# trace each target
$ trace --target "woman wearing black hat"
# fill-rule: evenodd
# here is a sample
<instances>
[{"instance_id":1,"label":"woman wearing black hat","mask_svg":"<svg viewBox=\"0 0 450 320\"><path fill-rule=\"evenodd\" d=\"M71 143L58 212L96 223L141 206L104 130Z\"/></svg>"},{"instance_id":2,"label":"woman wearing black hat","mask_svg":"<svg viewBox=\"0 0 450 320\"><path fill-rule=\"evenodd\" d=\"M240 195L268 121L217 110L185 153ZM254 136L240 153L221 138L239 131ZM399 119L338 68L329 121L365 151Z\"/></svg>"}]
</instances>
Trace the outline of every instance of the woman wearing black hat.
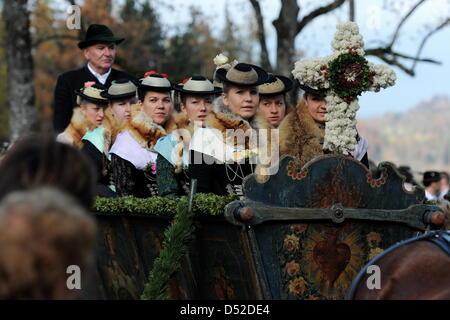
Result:
<instances>
[{"instance_id":1,"label":"woman wearing black hat","mask_svg":"<svg viewBox=\"0 0 450 320\"><path fill-rule=\"evenodd\" d=\"M396 80L395 72L386 65L376 65L364 59L363 38L356 23L350 21L345 23L338 24L336 33L332 42L333 54L318 58L303 58L295 63L292 73L305 93L295 111L286 116L280 125L280 155L287 154L294 157L294 163L298 170L315 157L325 154L345 155L361 162L369 169L369 164L367 155L368 143L358 132L357 127L356 114L359 108L358 96L367 91L377 92L394 85Z\"/></svg>"},{"instance_id":2,"label":"woman wearing black hat","mask_svg":"<svg viewBox=\"0 0 450 320\"><path fill-rule=\"evenodd\" d=\"M214 111L208 116L205 122L205 128L196 131L190 144L191 156L189 169L190 177L198 180L198 191L203 193L228 194L242 194L242 182L244 177L252 173L256 165L255 156L256 145L254 139L249 138L248 134L253 129L269 128L270 126L264 118L257 113L259 99L258 86L267 81L267 73L259 67L244 63L238 63L228 68L221 67L216 70L215 79L223 85L223 92L219 103L215 105ZM241 139L235 139L232 135L238 135L242 134Z\"/></svg>"},{"instance_id":3,"label":"woman wearing black hat","mask_svg":"<svg viewBox=\"0 0 450 320\"><path fill-rule=\"evenodd\" d=\"M297 167L301 167L316 156L324 154L323 146L325 133L325 127L327 111L325 97L325 90L319 90L311 88L305 85L299 85L302 90L304 90L304 94L297 107L294 111L288 114L281 123L279 127L280 155L288 154L294 156ZM368 169L369 167L367 152L367 141L363 138L359 136L357 138L360 143L359 159Z\"/></svg>"},{"instance_id":4,"label":"woman wearing black hat","mask_svg":"<svg viewBox=\"0 0 450 320\"><path fill-rule=\"evenodd\" d=\"M171 94L173 87L166 74L158 73L154 71L150 71L145 74L143 79L140 80L138 86L138 95L142 109L153 121L155 123L162 126L166 129L170 131L175 128L175 124L172 115L174 108Z\"/></svg>"},{"instance_id":5,"label":"woman wearing black hat","mask_svg":"<svg viewBox=\"0 0 450 320\"><path fill-rule=\"evenodd\" d=\"M155 148L159 154L157 160L157 174L158 191L160 196L177 196L187 194L189 182L188 168L189 162L189 151L188 146L192 135L196 127L203 127L207 117L211 112L213 107L213 102L216 95L222 93L222 88L214 87L211 82L204 77L200 76L192 76L173 88L178 92L181 103L181 112L175 117L177 124L177 131L159 140ZM185 128L184 135L180 130Z\"/></svg>"},{"instance_id":6,"label":"woman wearing black hat","mask_svg":"<svg viewBox=\"0 0 450 320\"><path fill-rule=\"evenodd\" d=\"M108 107L105 111L105 121L111 129L111 143L113 144L117 135L130 120L131 118L131 106L136 103L137 88L129 79L120 79L112 82L111 86L107 90L102 93L102 97L107 98L109 103Z\"/></svg>"},{"instance_id":7,"label":"woman wearing black hat","mask_svg":"<svg viewBox=\"0 0 450 320\"><path fill-rule=\"evenodd\" d=\"M97 172L97 194L106 197L116 197L114 185L111 175L110 163L108 154L111 143L111 129L108 123L105 123L105 110L108 105L108 100L101 95L106 89L102 86L97 84L91 83L86 83L85 87L76 91L77 97L77 102L80 107L75 109L70 124L62 134L58 135L57 140L80 147L85 154L90 158Z\"/></svg>"},{"instance_id":8,"label":"woman wearing black hat","mask_svg":"<svg viewBox=\"0 0 450 320\"><path fill-rule=\"evenodd\" d=\"M113 81L111 85L108 90L102 93L102 96L108 99L109 103L110 110L115 120L120 125L127 123L130 119L131 115L131 105L135 104L136 100L137 88L130 80L126 79L118 79L120 80Z\"/></svg>"},{"instance_id":9,"label":"woman wearing black hat","mask_svg":"<svg viewBox=\"0 0 450 320\"><path fill-rule=\"evenodd\" d=\"M270 74L266 82L259 86L259 92L260 98L258 111L263 115L273 128L277 128L286 115L290 112L292 108L289 105L286 99L286 94L293 88L293 81L286 77L279 75Z\"/></svg>"},{"instance_id":10,"label":"woman wearing black hat","mask_svg":"<svg viewBox=\"0 0 450 320\"><path fill-rule=\"evenodd\" d=\"M78 106L74 111L69 124L62 133L57 136L57 141L76 146L80 148L83 146L82 138L83 138L87 131L94 129L103 123L105 107L107 107L108 101L100 95L103 91L104 87L93 82L85 82L84 88L74 91L77 95L76 101Z\"/></svg>"},{"instance_id":11,"label":"woman wearing black hat","mask_svg":"<svg viewBox=\"0 0 450 320\"><path fill-rule=\"evenodd\" d=\"M169 80L161 74L150 72L139 82L138 89L140 103L131 107L131 118L118 135L110 151L112 162L113 175L118 195L123 196L132 195L143 198L154 196L158 195L156 180L156 162L157 154L154 150L157 140L177 128L172 116L173 106L170 94L173 88Z\"/></svg>"}]
</instances>

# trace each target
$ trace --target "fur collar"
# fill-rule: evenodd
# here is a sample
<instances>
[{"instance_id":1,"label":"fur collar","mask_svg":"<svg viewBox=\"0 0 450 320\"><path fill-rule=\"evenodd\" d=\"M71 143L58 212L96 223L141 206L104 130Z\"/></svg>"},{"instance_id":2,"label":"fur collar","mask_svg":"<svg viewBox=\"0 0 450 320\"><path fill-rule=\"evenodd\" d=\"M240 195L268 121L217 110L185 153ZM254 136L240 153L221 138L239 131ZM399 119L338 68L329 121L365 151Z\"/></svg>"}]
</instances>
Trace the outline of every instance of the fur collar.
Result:
<instances>
[{"instance_id":1,"label":"fur collar","mask_svg":"<svg viewBox=\"0 0 450 320\"><path fill-rule=\"evenodd\" d=\"M174 114L172 114L164 125L165 126L163 126L167 134L168 134L177 129L178 128L176 119L174 118Z\"/></svg>"},{"instance_id":2,"label":"fur collar","mask_svg":"<svg viewBox=\"0 0 450 320\"><path fill-rule=\"evenodd\" d=\"M297 107L284 118L279 127L280 139L280 156L287 154L293 156L297 167L301 167L316 156L323 154L322 146L325 132L323 127L321 129L308 112L305 102L302 100Z\"/></svg>"},{"instance_id":3,"label":"fur collar","mask_svg":"<svg viewBox=\"0 0 450 320\"><path fill-rule=\"evenodd\" d=\"M253 118L247 120L231 112L223 103L220 97L215 100L214 104L213 111L206 119L205 125L208 127L212 127L220 130L223 132L228 129L241 129L245 131L252 128L255 129L269 129L272 127L262 114L258 110Z\"/></svg>"},{"instance_id":4,"label":"fur collar","mask_svg":"<svg viewBox=\"0 0 450 320\"><path fill-rule=\"evenodd\" d=\"M188 130L189 135L183 135L183 139L181 136L178 136L178 140L179 142L175 148L175 161L174 163L175 173L180 173L183 169L183 161L182 159L184 150L188 150L190 141L193 134L196 128L195 124L191 122L186 113L182 112L178 112L173 115L173 118L177 129L181 129Z\"/></svg>"},{"instance_id":5,"label":"fur collar","mask_svg":"<svg viewBox=\"0 0 450 320\"><path fill-rule=\"evenodd\" d=\"M189 145L190 141L190 137L194 134L194 132L197 127L194 123L191 122L186 113L182 112L178 112L173 115L173 119L175 124L176 129L183 129L188 130L189 134L189 136L185 137L183 137L187 139L184 144Z\"/></svg>"},{"instance_id":6,"label":"fur collar","mask_svg":"<svg viewBox=\"0 0 450 320\"><path fill-rule=\"evenodd\" d=\"M96 129L93 125L88 122L85 116L81 111L79 107L73 108L73 114L70 122L67 128L65 129L63 134L71 140L71 143L78 148L82 148L83 146L82 138L86 135L87 132ZM103 134L103 153L107 154L112 144L112 129L110 120L107 120L105 115L105 120L102 125L104 127Z\"/></svg>"},{"instance_id":7,"label":"fur collar","mask_svg":"<svg viewBox=\"0 0 450 320\"><path fill-rule=\"evenodd\" d=\"M122 130L125 125L123 124L119 124L114 116L110 107L108 107L105 111L105 117L103 122L103 126L109 131L110 131L111 139L111 145L114 143L117 136Z\"/></svg>"},{"instance_id":8,"label":"fur collar","mask_svg":"<svg viewBox=\"0 0 450 320\"><path fill-rule=\"evenodd\" d=\"M79 107L73 108L73 113L69 124L64 131L65 135L70 137L73 145L81 148L83 145L82 138L86 133L86 132L95 128L91 125L90 125L83 113L81 111Z\"/></svg>"},{"instance_id":9,"label":"fur collar","mask_svg":"<svg viewBox=\"0 0 450 320\"><path fill-rule=\"evenodd\" d=\"M168 134L165 129L161 126L153 122L153 120L137 105L132 106L130 122L124 125L123 129L129 131L132 136L142 147L147 149L152 150L158 139Z\"/></svg>"},{"instance_id":10,"label":"fur collar","mask_svg":"<svg viewBox=\"0 0 450 320\"><path fill-rule=\"evenodd\" d=\"M194 127L190 120L185 112L177 112L173 114L172 117L173 125L171 122L170 127L174 127L177 129L186 129L190 130Z\"/></svg>"}]
</instances>

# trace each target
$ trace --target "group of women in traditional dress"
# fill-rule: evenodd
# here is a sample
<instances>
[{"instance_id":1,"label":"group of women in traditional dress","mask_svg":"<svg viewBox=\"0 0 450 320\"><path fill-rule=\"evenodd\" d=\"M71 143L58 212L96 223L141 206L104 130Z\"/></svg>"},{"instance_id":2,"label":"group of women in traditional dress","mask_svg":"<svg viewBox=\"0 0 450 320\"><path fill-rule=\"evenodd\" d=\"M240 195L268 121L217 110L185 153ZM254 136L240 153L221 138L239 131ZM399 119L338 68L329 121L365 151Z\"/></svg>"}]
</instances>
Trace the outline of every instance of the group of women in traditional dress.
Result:
<instances>
[{"instance_id":1,"label":"group of women in traditional dress","mask_svg":"<svg viewBox=\"0 0 450 320\"><path fill-rule=\"evenodd\" d=\"M56 139L81 148L92 161L97 171L97 190L99 195L108 197L132 195L138 197L187 195L191 179L197 179L197 192L220 194L242 194L243 178L255 172L256 162L252 160L254 155L260 153L261 139L268 139L264 145L280 148L280 155L289 154L294 155L299 165L303 165L315 156L322 154L326 110L325 101L321 93L309 88L302 88L306 92L297 108L290 108L286 94L294 87L294 82L287 77L271 74L252 64L235 62L218 66L214 75L214 84L204 76L194 75L174 86L165 74L150 71L136 84L128 80L115 80L108 89L89 82L77 91L79 107L75 109L70 124ZM272 129L280 129L279 141L271 142ZM263 136L256 133L263 128L269 133ZM174 99L179 101L179 110L175 112ZM244 139L240 139L236 132L244 133Z\"/></svg>"}]
</instances>

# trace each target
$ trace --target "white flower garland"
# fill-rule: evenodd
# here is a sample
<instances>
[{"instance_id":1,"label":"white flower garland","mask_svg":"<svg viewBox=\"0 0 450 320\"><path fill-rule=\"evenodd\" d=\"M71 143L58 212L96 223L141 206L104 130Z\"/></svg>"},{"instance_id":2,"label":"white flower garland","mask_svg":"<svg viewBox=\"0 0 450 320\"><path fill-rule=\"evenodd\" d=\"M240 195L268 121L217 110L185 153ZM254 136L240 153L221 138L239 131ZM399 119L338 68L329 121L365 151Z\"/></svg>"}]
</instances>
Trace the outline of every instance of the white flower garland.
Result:
<instances>
[{"instance_id":1,"label":"white flower garland","mask_svg":"<svg viewBox=\"0 0 450 320\"><path fill-rule=\"evenodd\" d=\"M368 89L370 91L378 92L382 88L386 88L390 86L394 86L396 81L396 76L395 72L386 65L384 64L374 64L369 62L369 66L372 72L373 71L378 76L374 77L374 80L372 84Z\"/></svg>"},{"instance_id":2,"label":"white flower garland","mask_svg":"<svg viewBox=\"0 0 450 320\"><path fill-rule=\"evenodd\" d=\"M335 59L340 55L350 53L364 56L365 53L363 49L364 43L362 35L360 35L358 25L353 22L342 23L337 25L337 31L332 42L333 54L329 56L321 58L304 58L296 62L292 72L295 78L302 84L314 89L322 89L328 90L325 97L327 113L325 128L325 140L322 148L330 151L345 154L349 154L354 151L357 145L356 114L359 108L358 100L355 98L351 101L345 100L337 95L334 91L330 90L330 84L327 70L329 63ZM379 65L368 62L369 68L372 75L371 83L365 90L378 92L382 88L386 88L395 84L396 78L395 72L386 65Z\"/></svg>"},{"instance_id":3,"label":"white flower garland","mask_svg":"<svg viewBox=\"0 0 450 320\"><path fill-rule=\"evenodd\" d=\"M332 44L333 49L339 54L348 52L348 48L354 48L358 55L362 56L366 55L363 49L364 43L362 35L360 35L358 25L354 22L348 22L346 23L341 23L337 25L337 31L334 37Z\"/></svg>"},{"instance_id":4,"label":"white flower garland","mask_svg":"<svg viewBox=\"0 0 450 320\"><path fill-rule=\"evenodd\" d=\"M359 105L356 99L349 104L343 101L341 98L334 94L328 94L325 98L328 113L326 117L325 132L325 139L323 148L347 155L356 148L357 144L356 135L357 137L356 122L356 113L359 108Z\"/></svg>"}]
</instances>

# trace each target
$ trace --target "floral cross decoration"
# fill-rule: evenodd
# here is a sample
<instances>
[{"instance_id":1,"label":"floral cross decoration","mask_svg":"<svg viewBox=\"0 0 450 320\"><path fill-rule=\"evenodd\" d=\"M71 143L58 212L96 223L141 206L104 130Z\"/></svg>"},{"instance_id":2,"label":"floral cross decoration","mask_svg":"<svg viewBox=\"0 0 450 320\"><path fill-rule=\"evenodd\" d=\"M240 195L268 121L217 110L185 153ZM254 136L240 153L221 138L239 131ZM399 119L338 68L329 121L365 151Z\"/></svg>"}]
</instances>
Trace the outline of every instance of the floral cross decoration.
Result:
<instances>
[{"instance_id":1,"label":"floral cross decoration","mask_svg":"<svg viewBox=\"0 0 450 320\"><path fill-rule=\"evenodd\" d=\"M359 108L357 97L365 91L373 91L378 92L382 88L386 88L395 84L396 76L394 71L384 64L375 64L367 61L364 57L365 53L363 49L364 43L357 24L353 22L337 24L337 31L332 42L333 54L322 58L304 58L297 62L292 72L294 76L301 84L317 90L325 90L325 98L327 111L323 149L334 153L349 154L354 151L357 145L356 113Z\"/></svg>"}]
</instances>

